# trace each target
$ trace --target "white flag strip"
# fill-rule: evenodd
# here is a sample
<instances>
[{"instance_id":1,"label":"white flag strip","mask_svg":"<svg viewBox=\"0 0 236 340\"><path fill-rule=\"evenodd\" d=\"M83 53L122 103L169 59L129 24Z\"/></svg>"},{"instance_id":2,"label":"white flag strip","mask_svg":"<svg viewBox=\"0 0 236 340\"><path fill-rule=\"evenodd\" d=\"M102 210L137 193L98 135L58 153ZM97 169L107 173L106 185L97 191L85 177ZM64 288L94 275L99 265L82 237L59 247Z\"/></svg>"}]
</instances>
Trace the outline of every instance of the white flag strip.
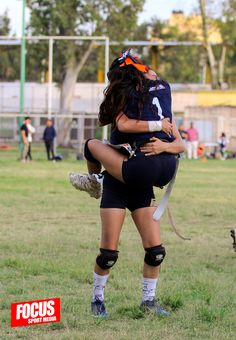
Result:
<instances>
[{"instance_id":1,"label":"white flag strip","mask_svg":"<svg viewBox=\"0 0 236 340\"><path fill-rule=\"evenodd\" d=\"M160 203L155 211L153 215L153 219L157 221L160 220L160 219L163 214L168 203L169 198L173 188L175 182L176 176L178 170L179 162L179 158L177 158L176 165L176 167L175 172L173 177L169 183L167 187L164 195Z\"/></svg>"}]
</instances>

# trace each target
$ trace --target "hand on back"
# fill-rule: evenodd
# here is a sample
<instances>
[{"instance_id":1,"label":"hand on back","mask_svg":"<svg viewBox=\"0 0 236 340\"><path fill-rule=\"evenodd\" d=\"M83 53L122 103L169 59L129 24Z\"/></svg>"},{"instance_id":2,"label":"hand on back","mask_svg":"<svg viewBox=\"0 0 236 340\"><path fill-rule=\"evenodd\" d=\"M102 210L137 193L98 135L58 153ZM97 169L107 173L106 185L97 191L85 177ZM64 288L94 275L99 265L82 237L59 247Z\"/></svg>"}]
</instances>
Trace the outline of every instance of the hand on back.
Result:
<instances>
[{"instance_id":1,"label":"hand on back","mask_svg":"<svg viewBox=\"0 0 236 340\"><path fill-rule=\"evenodd\" d=\"M169 118L165 118L161 120L162 124L162 131L168 134L172 134L172 123L170 123L170 119Z\"/></svg>"}]
</instances>

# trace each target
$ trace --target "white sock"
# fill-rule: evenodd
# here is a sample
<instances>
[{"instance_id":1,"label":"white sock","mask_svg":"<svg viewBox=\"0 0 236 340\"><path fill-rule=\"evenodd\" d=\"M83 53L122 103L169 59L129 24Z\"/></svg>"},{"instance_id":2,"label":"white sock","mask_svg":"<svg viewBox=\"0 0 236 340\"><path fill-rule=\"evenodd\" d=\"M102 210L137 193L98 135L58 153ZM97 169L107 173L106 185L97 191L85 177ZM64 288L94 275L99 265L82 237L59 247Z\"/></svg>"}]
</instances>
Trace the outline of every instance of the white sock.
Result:
<instances>
[{"instance_id":1,"label":"white sock","mask_svg":"<svg viewBox=\"0 0 236 340\"><path fill-rule=\"evenodd\" d=\"M142 295L142 301L145 301L150 300L148 301L154 300L152 299L156 297L155 296L156 288L158 279L146 278L143 277Z\"/></svg>"},{"instance_id":2,"label":"white sock","mask_svg":"<svg viewBox=\"0 0 236 340\"><path fill-rule=\"evenodd\" d=\"M109 275L110 274L102 276L97 274L94 271L93 276L94 280L93 281L93 293L92 300L93 302L96 300L104 301L104 291Z\"/></svg>"}]
</instances>

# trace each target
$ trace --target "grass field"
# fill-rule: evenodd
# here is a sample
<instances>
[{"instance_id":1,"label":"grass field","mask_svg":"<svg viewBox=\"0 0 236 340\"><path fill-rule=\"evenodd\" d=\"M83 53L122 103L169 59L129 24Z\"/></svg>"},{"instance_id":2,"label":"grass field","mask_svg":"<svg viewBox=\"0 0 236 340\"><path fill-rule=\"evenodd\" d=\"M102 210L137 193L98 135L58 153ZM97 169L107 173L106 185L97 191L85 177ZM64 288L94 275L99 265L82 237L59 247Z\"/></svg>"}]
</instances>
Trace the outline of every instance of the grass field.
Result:
<instances>
[{"instance_id":1,"label":"grass field","mask_svg":"<svg viewBox=\"0 0 236 340\"><path fill-rule=\"evenodd\" d=\"M158 296L163 304L172 312L172 316L166 320L143 314L138 307L140 302L143 253L140 239L128 213L121 237L119 260L112 271L106 293L107 308L111 317L107 320L94 319L90 314L90 305L93 263L98 250L100 231L98 201L72 188L67 179L69 170L86 171L85 162L75 161L73 155L67 152L65 159L59 163L46 162L43 148L37 147L34 151L35 159L32 163L24 164L17 161L17 148L10 151L0 151L0 277L0 339L7 339L136 339L235 339L236 329L236 254L233 250L230 229L236 228L236 160L225 161L213 160L207 162L182 160L176 184L170 202L175 221L179 229L184 235L191 236L192 241L183 241L174 234L165 215L162 221L162 240L167 250L167 256L164 262L158 289ZM61 322L20 328L10 328L10 303L52 297L61 297ZM156 190L157 198L163 192Z\"/></svg>"}]
</instances>

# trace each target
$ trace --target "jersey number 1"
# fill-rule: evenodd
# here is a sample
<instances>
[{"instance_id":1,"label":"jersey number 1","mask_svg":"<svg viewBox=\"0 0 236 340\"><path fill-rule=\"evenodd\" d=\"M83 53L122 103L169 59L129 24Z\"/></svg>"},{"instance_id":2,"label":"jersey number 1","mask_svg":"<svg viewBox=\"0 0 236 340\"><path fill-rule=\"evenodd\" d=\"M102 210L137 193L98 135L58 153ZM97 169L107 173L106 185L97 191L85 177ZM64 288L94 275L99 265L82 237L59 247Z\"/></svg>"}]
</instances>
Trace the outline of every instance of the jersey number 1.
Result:
<instances>
[{"instance_id":1,"label":"jersey number 1","mask_svg":"<svg viewBox=\"0 0 236 340\"><path fill-rule=\"evenodd\" d=\"M154 106L155 104L158 110L158 114L160 118L160 120L164 119L164 117L162 113L162 109L160 105L160 103L158 99L158 97L154 97L152 101L152 103Z\"/></svg>"}]
</instances>

